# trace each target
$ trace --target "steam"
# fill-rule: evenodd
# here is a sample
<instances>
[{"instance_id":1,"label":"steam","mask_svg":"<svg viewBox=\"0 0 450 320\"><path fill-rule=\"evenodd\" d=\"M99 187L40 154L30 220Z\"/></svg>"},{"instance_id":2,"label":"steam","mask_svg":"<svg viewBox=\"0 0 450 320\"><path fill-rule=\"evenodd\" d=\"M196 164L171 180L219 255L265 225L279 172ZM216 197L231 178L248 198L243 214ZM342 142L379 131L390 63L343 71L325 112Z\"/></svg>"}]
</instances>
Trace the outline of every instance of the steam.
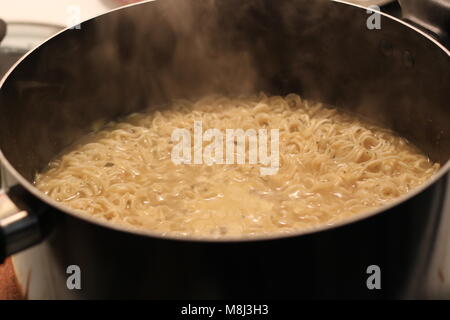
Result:
<instances>
[{"instance_id":1,"label":"steam","mask_svg":"<svg viewBox=\"0 0 450 320\"><path fill-rule=\"evenodd\" d=\"M146 91L146 100L153 105L180 97L198 97L213 93L237 95L244 94L253 94L259 91L278 91L273 82L280 82L283 73L291 62L292 54L284 41L298 41L300 36L312 33L318 24L311 21L320 21L327 13L328 0L304 1L220 0L199 0L195 1L171 0L163 0L145 4L146 8L139 6L130 8L120 15L112 15L103 23L96 26L96 37L101 41L92 53L93 65L100 63L110 70L123 70L123 76L129 78L128 85L140 88L139 95ZM130 93L128 101L134 100Z\"/></svg>"},{"instance_id":2,"label":"steam","mask_svg":"<svg viewBox=\"0 0 450 320\"><path fill-rule=\"evenodd\" d=\"M31 177L66 147L84 135L100 120L109 120L151 107L158 108L178 98L198 98L213 93L233 96L250 95L263 91L269 94L281 95L296 93L307 99L318 101L362 115L375 123L394 130L408 138L437 161L447 162L450 147L447 106L448 56L438 49L432 50L429 41L395 22L383 17L380 30L371 31L366 28L367 15L366 10L326 0L158 0L120 10L81 24L81 30L69 30L52 40L23 62L13 84L7 89L21 99L5 102L18 106L4 111L2 126L7 133L1 137L2 148L12 161L19 164L25 176ZM30 137L43 143L30 145ZM23 157L23 149L29 150L29 157ZM417 123L425 129L417 131Z\"/></svg>"},{"instance_id":3,"label":"steam","mask_svg":"<svg viewBox=\"0 0 450 320\"><path fill-rule=\"evenodd\" d=\"M198 98L207 94L248 95L263 91L269 94L280 94L297 93L308 99L339 107L364 116L372 122L394 130L415 142L427 140L411 127L428 115L412 112L418 101L426 107L427 89L421 93L417 91L417 76L412 65L406 66L403 58L405 51L418 46L411 46L394 48L391 56L384 57L382 46L387 35L399 43L415 43L417 39L415 34L398 33L399 25L383 17L381 23L382 30L367 30L367 10L323 0L160 0L125 10L122 14L109 16L104 23L98 23L96 38L105 40L92 55L92 65L95 70L104 61L104 68L109 70L120 70L120 75L114 74L112 78L122 85L116 101L126 105L125 113L150 105L157 106L178 98ZM431 153L430 144L418 142L419 146ZM407 87L416 92L399 95L399 91ZM386 86L386 80L396 78L396 84ZM394 116L391 111L394 107L398 115ZM112 91L109 84L104 91Z\"/></svg>"}]
</instances>

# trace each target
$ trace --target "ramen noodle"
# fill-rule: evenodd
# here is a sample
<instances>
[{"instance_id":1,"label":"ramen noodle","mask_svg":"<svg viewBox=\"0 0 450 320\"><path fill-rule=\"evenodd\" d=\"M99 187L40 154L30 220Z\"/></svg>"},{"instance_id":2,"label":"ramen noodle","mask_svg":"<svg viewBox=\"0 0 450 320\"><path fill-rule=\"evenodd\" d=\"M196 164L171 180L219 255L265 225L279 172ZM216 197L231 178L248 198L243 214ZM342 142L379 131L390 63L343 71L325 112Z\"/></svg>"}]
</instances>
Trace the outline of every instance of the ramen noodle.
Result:
<instances>
[{"instance_id":1,"label":"ramen noodle","mask_svg":"<svg viewBox=\"0 0 450 320\"><path fill-rule=\"evenodd\" d=\"M212 96L196 101L181 100L159 110L131 115L121 121L113 122L94 132L63 155L50 163L47 169L36 176L35 183L37 188L68 207L113 224L146 230L166 235L215 238L237 237L296 232L332 224L387 203L417 187L439 170L439 165L432 162L404 139L389 131L367 123L356 117L302 98L294 93L285 97L260 95L246 98L232 98ZM224 132L228 129L256 130L263 129L279 129L279 169L273 175L261 175L260 166L248 162L229 164L220 162L205 164L174 163L172 155L175 144L172 134L177 129L184 128L193 134L195 121L201 121L202 130L215 129ZM200 144L205 148L209 143L204 141Z\"/></svg>"}]
</instances>

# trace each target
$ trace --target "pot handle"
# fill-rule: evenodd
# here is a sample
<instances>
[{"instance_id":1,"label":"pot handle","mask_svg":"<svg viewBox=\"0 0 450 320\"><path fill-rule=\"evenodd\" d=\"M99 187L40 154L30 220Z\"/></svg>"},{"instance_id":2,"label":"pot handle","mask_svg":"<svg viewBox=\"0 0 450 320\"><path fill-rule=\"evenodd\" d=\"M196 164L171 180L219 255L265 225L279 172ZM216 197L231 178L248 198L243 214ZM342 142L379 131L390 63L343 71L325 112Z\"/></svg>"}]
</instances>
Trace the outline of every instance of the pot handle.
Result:
<instances>
[{"instance_id":1,"label":"pot handle","mask_svg":"<svg viewBox=\"0 0 450 320\"><path fill-rule=\"evenodd\" d=\"M449 48L450 42L450 0L398 0L399 3L402 9L402 14L404 19L419 27L439 40Z\"/></svg>"},{"instance_id":2,"label":"pot handle","mask_svg":"<svg viewBox=\"0 0 450 320\"><path fill-rule=\"evenodd\" d=\"M38 212L29 205L37 202L32 200L31 197L21 186L17 185L8 190L0 190L0 265L4 262L5 258L13 254L30 247L43 239L43 234L38 217Z\"/></svg>"},{"instance_id":3,"label":"pot handle","mask_svg":"<svg viewBox=\"0 0 450 320\"><path fill-rule=\"evenodd\" d=\"M5 258L40 242L43 238L44 233L39 221L38 216L42 210L36 210L43 205L38 205L35 199L19 185L16 185L7 190L0 189L0 265L4 262ZM0 44L6 34L7 30L6 23L0 19ZM1 169L0 171L0 181L1 179Z\"/></svg>"}]
</instances>

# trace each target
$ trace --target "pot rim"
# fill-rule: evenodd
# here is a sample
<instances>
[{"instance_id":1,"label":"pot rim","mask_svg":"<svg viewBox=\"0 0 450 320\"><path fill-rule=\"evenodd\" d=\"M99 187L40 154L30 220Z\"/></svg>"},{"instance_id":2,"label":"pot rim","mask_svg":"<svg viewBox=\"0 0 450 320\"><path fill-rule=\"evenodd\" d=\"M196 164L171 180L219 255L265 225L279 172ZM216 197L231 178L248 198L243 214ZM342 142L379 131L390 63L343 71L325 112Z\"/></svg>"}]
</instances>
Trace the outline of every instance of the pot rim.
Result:
<instances>
[{"instance_id":1,"label":"pot rim","mask_svg":"<svg viewBox=\"0 0 450 320\"><path fill-rule=\"evenodd\" d=\"M0 163L13 177L22 186L29 192L49 206L69 215L73 217L95 225L116 231L134 235L155 238L160 240L190 242L211 243L229 243L280 240L313 234L335 229L359 222L383 213L397 206L418 195L443 178L450 171L450 159L444 164L436 174L420 186L388 203L352 216L332 224L326 224L298 231L285 232L285 233L278 232L270 234L264 234L253 236L214 238L206 237L184 236L132 228L115 224L91 217L81 211L74 210L65 206L41 192L31 183L21 175L7 159L0 148ZM428 34L412 25L402 20L382 12L380 14L405 26L415 31L433 43L442 50L450 57L450 52L445 46ZM9 70L0 81L0 90L8 79L12 72L30 55L39 49L43 45L54 38L58 37L62 33L72 28L67 27L49 38L19 59ZM125 10L130 7L146 4L158 0L147 0L142 2L126 5L95 16L85 21L92 20L119 10ZM331 0L333 2L366 10L373 10L363 6L341 0Z\"/></svg>"}]
</instances>

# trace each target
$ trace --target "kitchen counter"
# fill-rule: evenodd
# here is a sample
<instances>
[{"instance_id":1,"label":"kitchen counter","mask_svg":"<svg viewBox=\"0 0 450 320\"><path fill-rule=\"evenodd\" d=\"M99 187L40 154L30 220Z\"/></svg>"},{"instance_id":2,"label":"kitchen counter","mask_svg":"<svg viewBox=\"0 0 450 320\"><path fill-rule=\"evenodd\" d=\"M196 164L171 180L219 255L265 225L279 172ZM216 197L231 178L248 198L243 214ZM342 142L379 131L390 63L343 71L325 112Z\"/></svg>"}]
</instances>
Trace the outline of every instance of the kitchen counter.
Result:
<instances>
[{"instance_id":1,"label":"kitchen counter","mask_svg":"<svg viewBox=\"0 0 450 320\"><path fill-rule=\"evenodd\" d=\"M0 265L0 300L19 300L23 299L16 281L16 276L15 278L14 270L12 264L11 259L7 259L3 265Z\"/></svg>"}]
</instances>

